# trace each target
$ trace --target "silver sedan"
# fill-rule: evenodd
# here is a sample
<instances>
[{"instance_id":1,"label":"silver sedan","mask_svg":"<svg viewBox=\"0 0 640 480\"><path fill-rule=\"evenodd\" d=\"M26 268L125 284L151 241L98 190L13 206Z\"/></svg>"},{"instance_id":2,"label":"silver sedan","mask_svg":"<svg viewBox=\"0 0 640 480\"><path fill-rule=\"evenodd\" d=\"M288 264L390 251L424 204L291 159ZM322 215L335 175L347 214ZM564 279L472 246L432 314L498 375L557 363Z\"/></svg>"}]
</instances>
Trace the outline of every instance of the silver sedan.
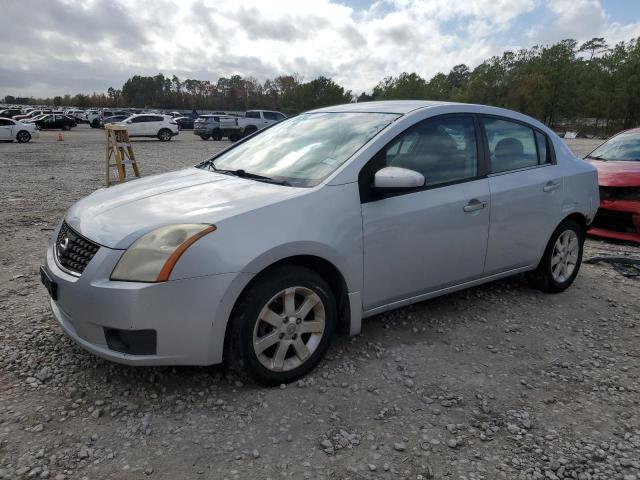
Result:
<instances>
[{"instance_id":1,"label":"silver sedan","mask_svg":"<svg viewBox=\"0 0 640 480\"><path fill-rule=\"evenodd\" d=\"M265 384L287 383L310 371L325 354L335 331L358 335L362 318L524 271L535 287L547 292L561 292L571 285L580 269L585 233L599 205L596 169L576 157L551 130L534 119L515 112L486 106L418 101L353 103L315 110L285 120L243 140L193 168L136 180L96 192L72 205L54 232L40 276L50 293L52 312L64 331L81 346L101 357L132 365L188 364L207 365L223 362Z\"/></svg>"}]
</instances>

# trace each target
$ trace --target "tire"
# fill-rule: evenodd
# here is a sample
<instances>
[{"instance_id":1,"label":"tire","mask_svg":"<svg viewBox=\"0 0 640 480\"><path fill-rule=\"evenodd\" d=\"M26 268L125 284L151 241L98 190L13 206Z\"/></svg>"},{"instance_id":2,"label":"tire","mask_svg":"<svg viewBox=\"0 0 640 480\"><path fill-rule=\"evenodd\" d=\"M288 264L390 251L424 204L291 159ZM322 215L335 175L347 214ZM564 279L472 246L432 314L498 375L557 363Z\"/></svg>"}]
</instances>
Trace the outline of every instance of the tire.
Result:
<instances>
[{"instance_id":1,"label":"tire","mask_svg":"<svg viewBox=\"0 0 640 480\"><path fill-rule=\"evenodd\" d=\"M68 131L72 128L70 126L65 124L64 126L63 124L62 130L64 131Z\"/></svg>"},{"instance_id":2,"label":"tire","mask_svg":"<svg viewBox=\"0 0 640 480\"><path fill-rule=\"evenodd\" d=\"M28 131L24 130L22 130L18 132L16 136L16 140L20 143L28 143L31 139L31 135Z\"/></svg>"},{"instance_id":3,"label":"tire","mask_svg":"<svg viewBox=\"0 0 640 480\"><path fill-rule=\"evenodd\" d=\"M160 141L165 142L170 141L172 137L172 132L168 129L162 129L158 132L157 136Z\"/></svg>"},{"instance_id":4,"label":"tire","mask_svg":"<svg viewBox=\"0 0 640 480\"><path fill-rule=\"evenodd\" d=\"M210 136L208 135L200 135L200 138L203 140L209 140Z\"/></svg>"},{"instance_id":5,"label":"tire","mask_svg":"<svg viewBox=\"0 0 640 480\"><path fill-rule=\"evenodd\" d=\"M243 134L244 137L248 136L256 132L258 128L252 125L251 125L249 126L248 126L244 129Z\"/></svg>"},{"instance_id":6,"label":"tire","mask_svg":"<svg viewBox=\"0 0 640 480\"><path fill-rule=\"evenodd\" d=\"M99 128L99 121L97 119L93 119L90 124L91 128Z\"/></svg>"},{"instance_id":7,"label":"tire","mask_svg":"<svg viewBox=\"0 0 640 480\"><path fill-rule=\"evenodd\" d=\"M571 219L566 219L558 226L552 235L548 243L543 256L536 270L528 273L527 277L532 286L544 292L551 293L558 293L564 291L573 283L581 266L585 236L584 230L579 223Z\"/></svg>"},{"instance_id":8,"label":"tire","mask_svg":"<svg viewBox=\"0 0 640 480\"><path fill-rule=\"evenodd\" d=\"M212 133L212 137L214 141L218 141L222 140L223 136L221 131L219 129L215 129Z\"/></svg>"},{"instance_id":9,"label":"tire","mask_svg":"<svg viewBox=\"0 0 640 480\"><path fill-rule=\"evenodd\" d=\"M230 320L228 341L225 347L225 363L243 378L247 376L259 383L271 386L292 382L312 370L328 350L337 321L336 301L330 288L323 278L313 271L302 266L286 265L263 272L243 294L237 302ZM305 305L307 313L300 312Z\"/></svg>"},{"instance_id":10,"label":"tire","mask_svg":"<svg viewBox=\"0 0 640 480\"><path fill-rule=\"evenodd\" d=\"M229 141L234 142L238 141L241 137L240 134L236 133L230 133L228 137Z\"/></svg>"}]
</instances>

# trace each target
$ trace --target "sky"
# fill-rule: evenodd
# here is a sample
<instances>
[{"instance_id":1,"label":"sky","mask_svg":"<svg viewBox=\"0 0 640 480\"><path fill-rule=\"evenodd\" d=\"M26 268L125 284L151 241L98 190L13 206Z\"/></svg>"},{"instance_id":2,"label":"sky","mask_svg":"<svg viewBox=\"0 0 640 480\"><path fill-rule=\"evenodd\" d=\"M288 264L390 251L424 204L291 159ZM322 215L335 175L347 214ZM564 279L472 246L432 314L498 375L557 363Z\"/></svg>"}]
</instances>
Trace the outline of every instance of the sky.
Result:
<instances>
[{"instance_id":1,"label":"sky","mask_svg":"<svg viewBox=\"0 0 640 480\"><path fill-rule=\"evenodd\" d=\"M219 77L237 74L262 80L284 74L298 73L305 81L324 74L355 93L369 92L382 78L404 72L416 72L427 79L462 62L473 68L489 57L511 50L573 38L580 42L603 36L611 44L640 37L640 0L382 0L371 2L360 0L67 0L2 0L0 21L0 95L45 96L106 91L108 87L120 88L131 75L165 75L216 81Z\"/></svg>"}]
</instances>

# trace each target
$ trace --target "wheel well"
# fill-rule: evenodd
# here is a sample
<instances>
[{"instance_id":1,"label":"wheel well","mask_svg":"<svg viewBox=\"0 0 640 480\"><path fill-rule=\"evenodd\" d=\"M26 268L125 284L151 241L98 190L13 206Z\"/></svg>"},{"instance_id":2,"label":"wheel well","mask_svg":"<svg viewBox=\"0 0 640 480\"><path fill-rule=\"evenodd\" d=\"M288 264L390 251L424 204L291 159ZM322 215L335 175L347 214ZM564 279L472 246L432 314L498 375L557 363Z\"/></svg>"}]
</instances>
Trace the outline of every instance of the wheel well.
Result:
<instances>
[{"instance_id":1,"label":"wheel well","mask_svg":"<svg viewBox=\"0 0 640 480\"><path fill-rule=\"evenodd\" d=\"M580 213L576 212L564 218L561 223L565 221L570 219L576 221L581 227L583 233L585 236L588 228L585 216Z\"/></svg>"},{"instance_id":2,"label":"wheel well","mask_svg":"<svg viewBox=\"0 0 640 480\"><path fill-rule=\"evenodd\" d=\"M265 268L248 283L239 296L233 308L234 310L247 289L260 278L268 274L273 269L285 265L293 265L302 266L312 270L323 278L328 284L335 296L338 310L338 331L341 333L348 333L350 328L350 310L348 296L348 289L344 278L338 269L330 262L323 258L311 255L299 255L285 258L274 263ZM229 325L225 331L229 333Z\"/></svg>"}]
</instances>

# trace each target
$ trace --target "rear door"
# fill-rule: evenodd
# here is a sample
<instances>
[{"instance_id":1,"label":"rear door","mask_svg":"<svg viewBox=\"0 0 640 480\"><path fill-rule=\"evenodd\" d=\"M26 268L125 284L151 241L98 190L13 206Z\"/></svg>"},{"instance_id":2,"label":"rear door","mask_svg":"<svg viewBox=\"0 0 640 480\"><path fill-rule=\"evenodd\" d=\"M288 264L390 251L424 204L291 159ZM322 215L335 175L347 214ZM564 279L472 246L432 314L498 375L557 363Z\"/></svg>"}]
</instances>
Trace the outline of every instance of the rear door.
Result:
<instances>
[{"instance_id":1,"label":"rear door","mask_svg":"<svg viewBox=\"0 0 640 480\"><path fill-rule=\"evenodd\" d=\"M560 167L556 164L551 142L544 133L527 124L506 118L482 116L481 122L485 144L485 154L489 160L489 186L491 193L491 216L485 273L489 275L538 263L551 234L561 219L563 191L563 180Z\"/></svg>"}]
</instances>

